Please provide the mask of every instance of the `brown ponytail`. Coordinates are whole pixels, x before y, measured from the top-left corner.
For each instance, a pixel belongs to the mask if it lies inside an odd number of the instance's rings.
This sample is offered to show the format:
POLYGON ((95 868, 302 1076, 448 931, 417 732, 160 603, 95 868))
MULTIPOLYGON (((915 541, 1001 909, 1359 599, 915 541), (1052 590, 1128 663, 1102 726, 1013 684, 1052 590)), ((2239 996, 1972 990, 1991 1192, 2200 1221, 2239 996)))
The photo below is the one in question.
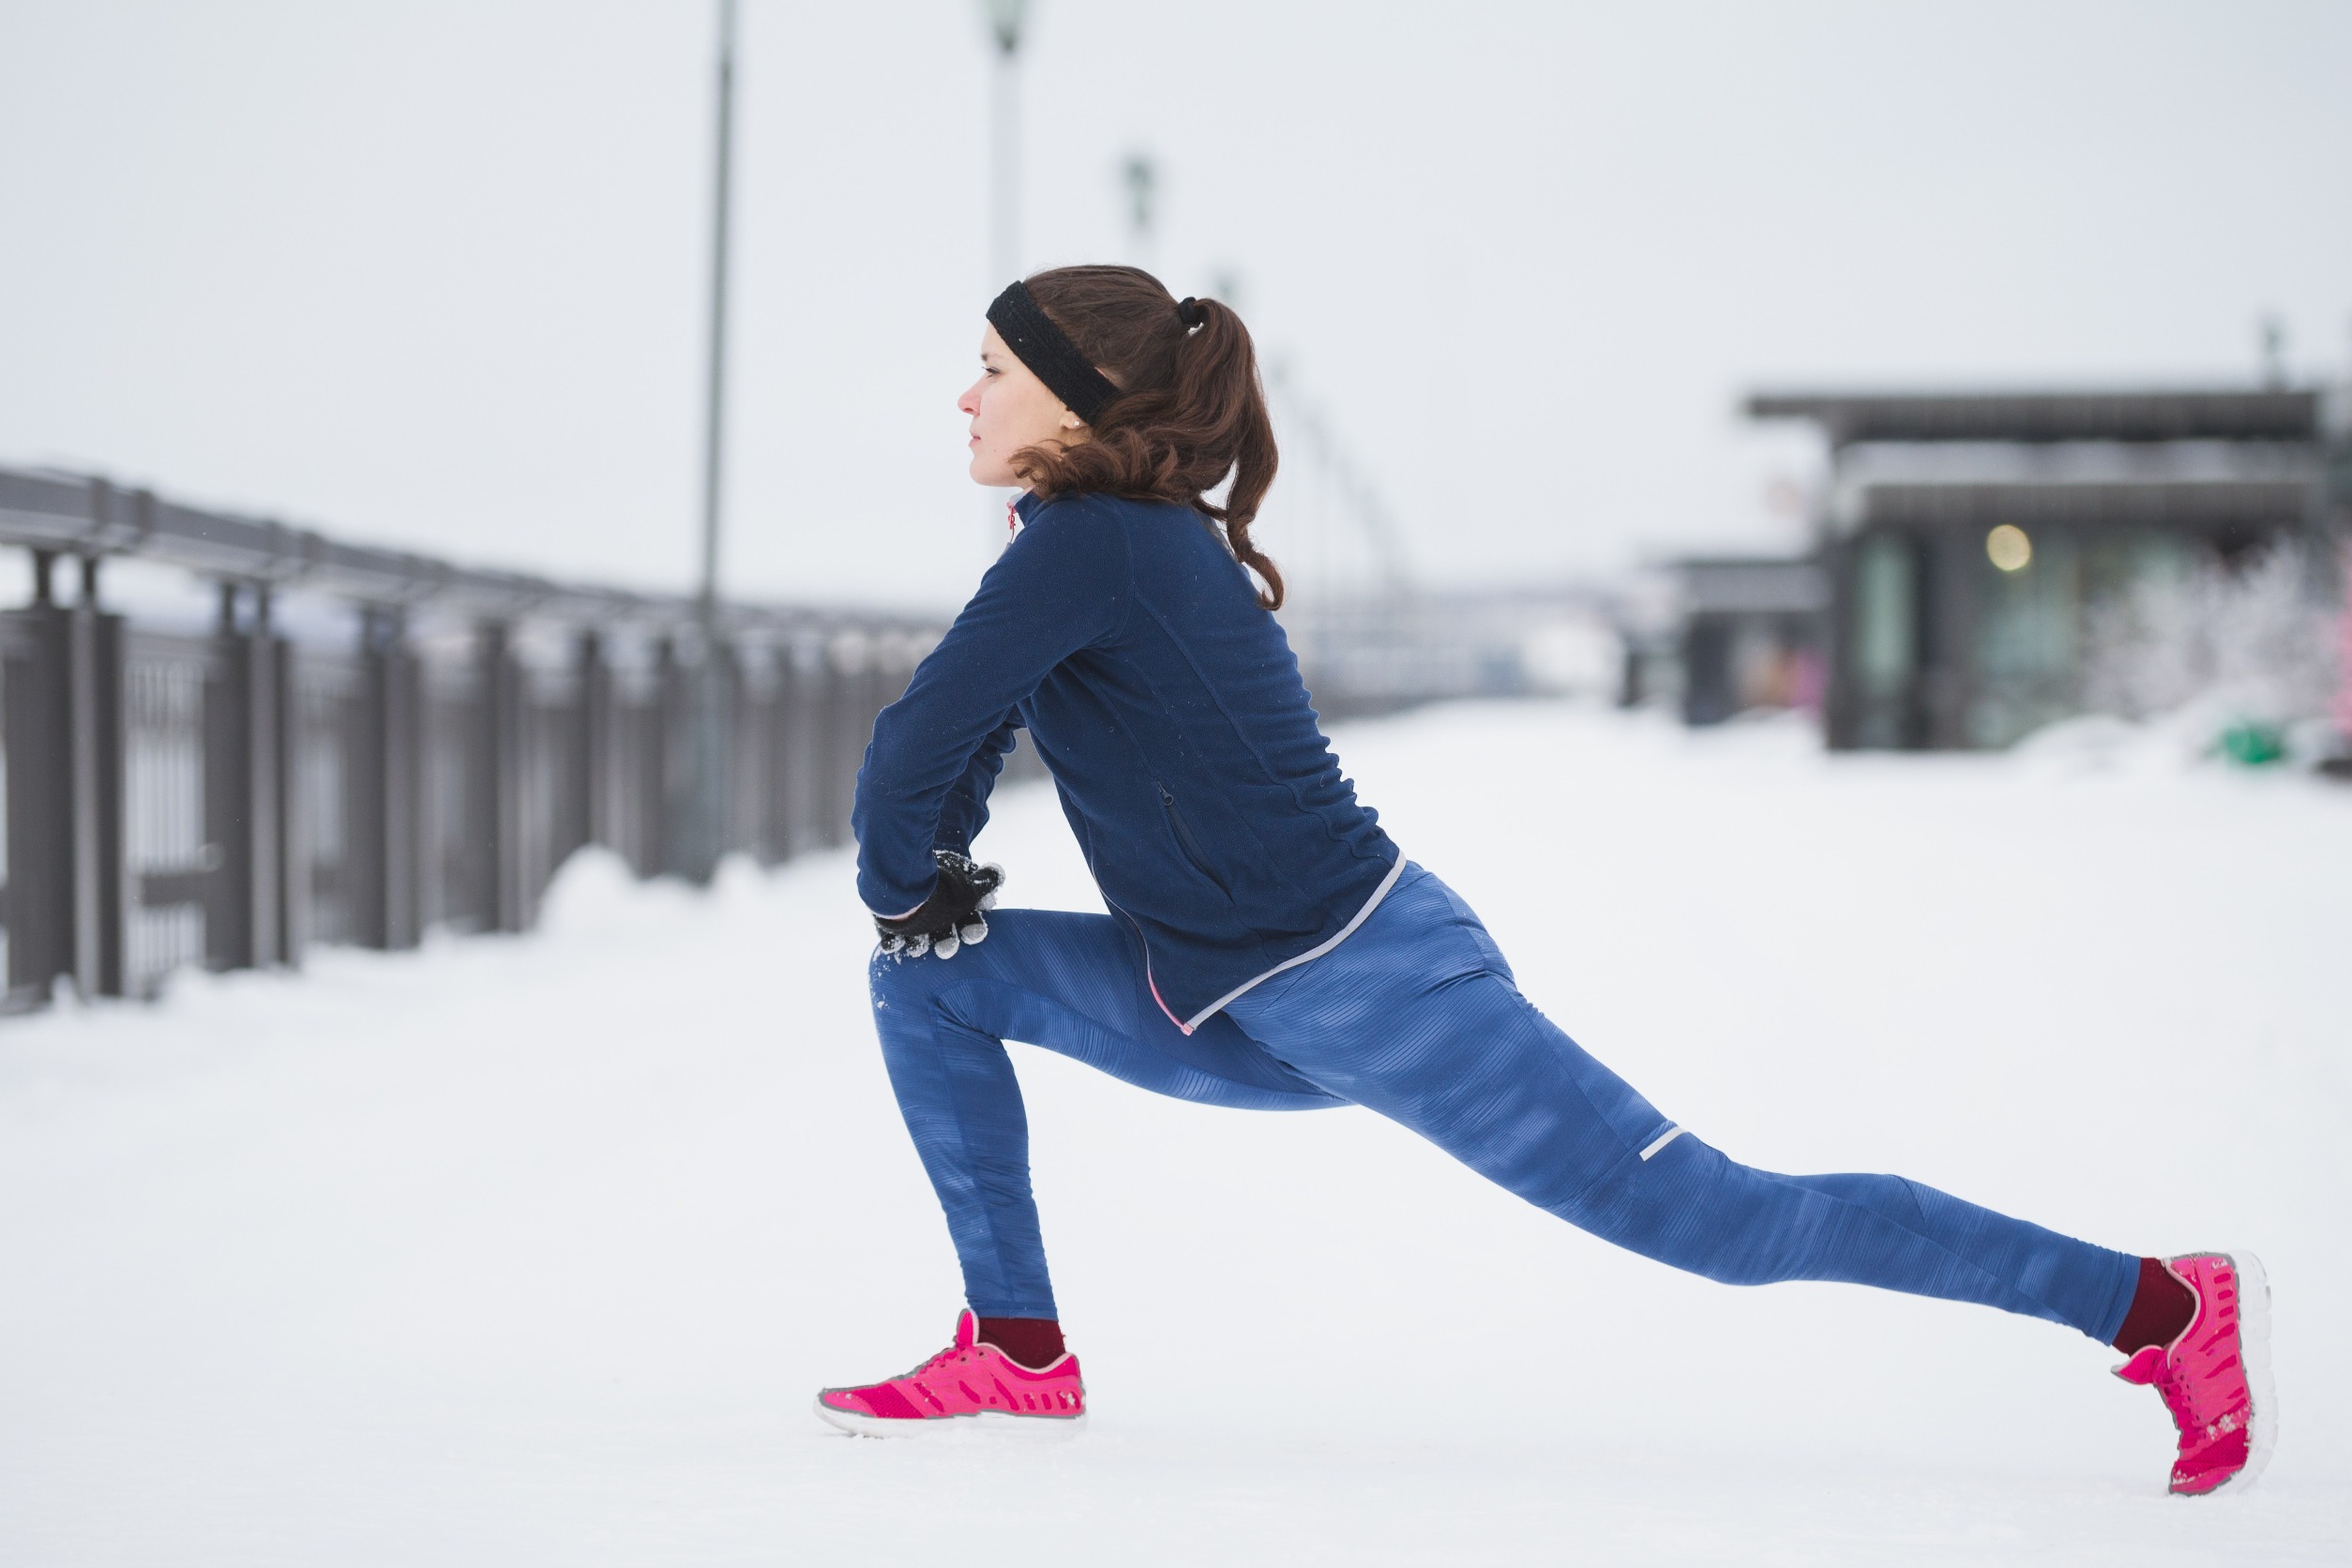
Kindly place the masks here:
POLYGON ((1051 269, 1025 279, 1030 293, 1053 324, 1122 391, 1090 425, 1091 439, 1073 447, 1031 446, 1015 455, 1013 468, 1043 496, 1091 491, 1181 503, 1217 521, 1234 556, 1263 581, 1258 601, 1269 611, 1281 608, 1285 584, 1274 562, 1249 541, 1250 527, 1277 468, 1277 452, 1249 333, 1235 311, 1214 299, 1187 300, 1184 312, 1157 279, 1133 266, 1089 265, 1051 269), (1230 474, 1231 484, 1222 506, 1205 497, 1230 474))

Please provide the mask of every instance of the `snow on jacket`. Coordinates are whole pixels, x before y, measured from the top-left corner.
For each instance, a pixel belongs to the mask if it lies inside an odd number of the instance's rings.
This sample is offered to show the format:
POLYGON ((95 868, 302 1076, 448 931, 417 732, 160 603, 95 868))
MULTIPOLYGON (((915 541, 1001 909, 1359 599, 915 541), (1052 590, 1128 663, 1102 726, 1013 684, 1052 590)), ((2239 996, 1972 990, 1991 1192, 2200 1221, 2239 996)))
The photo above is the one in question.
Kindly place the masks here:
POLYGON ((1085 494, 1017 504, 1024 524, 898 701, 880 714, 859 775, 853 814, 862 899, 876 913, 902 915, 922 903, 934 883, 933 848, 966 851, 988 819, 987 799, 1018 727, 1028 728, 1107 905, 1139 935, 1159 1003, 1187 1032, 1266 975, 1328 950, 1368 914, 1404 863, 1330 752, 1284 633, 1207 519, 1184 505, 1085 494))

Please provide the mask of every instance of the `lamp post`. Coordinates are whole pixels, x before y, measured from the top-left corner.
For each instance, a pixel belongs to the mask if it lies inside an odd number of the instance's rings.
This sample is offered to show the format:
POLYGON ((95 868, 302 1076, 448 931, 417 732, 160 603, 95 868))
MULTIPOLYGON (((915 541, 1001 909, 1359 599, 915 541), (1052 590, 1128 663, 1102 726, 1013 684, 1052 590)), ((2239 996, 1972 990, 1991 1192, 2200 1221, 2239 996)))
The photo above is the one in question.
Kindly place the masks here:
POLYGON ((1019 217, 1020 213, 1018 64, 1027 7, 1026 0, 982 0, 985 22, 996 49, 992 76, 992 198, 989 294, 1020 275, 1019 217))
POLYGON ((1153 264, 1154 211, 1158 184, 1157 166, 1149 153, 1138 150, 1129 155, 1123 163, 1120 175, 1128 204, 1135 264, 1149 270, 1153 264))
POLYGON ((720 636, 717 578, 723 450, 726 326, 731 181, 732 107, 737 0, 719 0, 715 178, 702 488, 701 571, 697 609, 701 655, 692 702, 692 760, 677 868, 698 882, 710 879, 726 846, 727 677, 720 636))

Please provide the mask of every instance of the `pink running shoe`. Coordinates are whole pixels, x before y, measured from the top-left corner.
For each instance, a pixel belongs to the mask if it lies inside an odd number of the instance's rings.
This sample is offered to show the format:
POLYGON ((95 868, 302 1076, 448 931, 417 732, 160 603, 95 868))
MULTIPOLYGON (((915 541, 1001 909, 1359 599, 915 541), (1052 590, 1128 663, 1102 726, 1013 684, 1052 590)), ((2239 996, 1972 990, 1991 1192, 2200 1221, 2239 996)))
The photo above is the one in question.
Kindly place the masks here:
POLYGON ((2269 1287, 2260 1261, 2249 1252, 2185 1255, 2166 1260, 2166 1269, 2197 1297, 2191 1324, 2168 1346, 2146 1346, 2116 1371, 2127 1382, 2156 1386, 2179 1430, 2179 1456, 2171 1473, 2170 1492, 2186 1496, 2250 1488, 2264 1469, 2276 1444, 2276 1413, 2269 1354, 2269 1287))
POLYGON ((878 1437, 913 1436, 941 1431, 999 1425, 1056 1432, 1075 1431, 1085 1424, 1084 1389, 1077 1358, 1066 1350, 1047 1367, 1033 1370, 1012 1361, 993 1345, 977 1342, 977 1319, 968 1308, 958 1315, 953 1345, 911 1372, 873 1385, 825 1389, 816 1397, 815 1411, 822 1420, 852 1434, 878 1437))

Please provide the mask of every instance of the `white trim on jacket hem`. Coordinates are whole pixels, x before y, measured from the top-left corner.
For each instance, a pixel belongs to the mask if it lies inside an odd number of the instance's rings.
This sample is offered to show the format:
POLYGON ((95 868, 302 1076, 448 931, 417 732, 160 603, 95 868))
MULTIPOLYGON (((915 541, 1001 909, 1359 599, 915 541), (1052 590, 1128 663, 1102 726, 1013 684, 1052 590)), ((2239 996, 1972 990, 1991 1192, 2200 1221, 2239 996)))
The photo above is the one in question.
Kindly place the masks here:
POLYGON ((1334 949, 1364 923, 1388 894, 1407 865, 1407 858, 1400 851, 1389 873, 1347 925, 1324 942, 1308 951, 1296 956, 1250 979, 1178 1026, 1187 1034, 1235 1000, 1274 975, 1320 957, 1334 949))

